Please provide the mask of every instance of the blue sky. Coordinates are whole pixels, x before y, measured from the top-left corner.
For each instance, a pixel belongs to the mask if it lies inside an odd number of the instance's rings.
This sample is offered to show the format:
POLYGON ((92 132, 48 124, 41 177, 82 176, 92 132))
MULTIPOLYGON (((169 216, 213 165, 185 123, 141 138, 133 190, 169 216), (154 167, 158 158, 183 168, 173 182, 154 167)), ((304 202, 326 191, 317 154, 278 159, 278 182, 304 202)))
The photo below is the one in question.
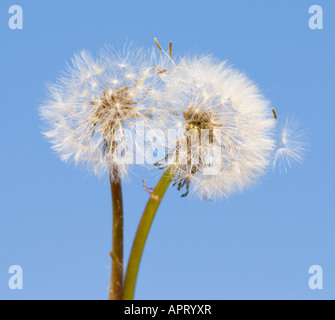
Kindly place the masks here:
MULTIPOLYGON (((107 299, 110 269, 111 209, 108 182, 71 165, 62 164, 40 133, 42 125, 37 111, 45 95, 45 82, 54 81, 74 53, 85 47, 95 53, 106 43, 119 49, 127 38, 142 46, 152 46, 154 35, 163 43, 174 42, 174 52, 180 54, 211 53, 242 70, 259 85, 280 116, 294 115, 307 131, 308 152, 302 165, 294 168, 285 175, 270 172, 251 190, 218 202, 204 202, 194 198, 180 198, 180 193, 171 188, 164 199, 151 231, 142 261, 136 293, 136 299, 335 299, 335 232, 334 183, 335 93, 334 87, 335 55, 335 3, 331 1, 282 0, 176 1, 67 1, 16 1, 2 0, 0 4, 1 123, 0 130, 1 151, 0 166, 0 299, 107 299), (13 4, 22 5, 24 18, 23 30, 10 30, 8 26, 8 8, 13 4), (322 5, 324 15, 324 30, 310 30, 308 8, 314 4, 322 5), (308 288, 309 266, 317 264, 323 268, 323 290, 312 290, 308 288), (8 286, 10 265, 20 265, 23 269, 23 290, 10 290, 8 286)), ((124 185, 125 213, 125 253, 127 257, 134 234, 148 195, 141 186, 141 180, 148 177, 148 171, 135 170, 130 182, 124 185)))

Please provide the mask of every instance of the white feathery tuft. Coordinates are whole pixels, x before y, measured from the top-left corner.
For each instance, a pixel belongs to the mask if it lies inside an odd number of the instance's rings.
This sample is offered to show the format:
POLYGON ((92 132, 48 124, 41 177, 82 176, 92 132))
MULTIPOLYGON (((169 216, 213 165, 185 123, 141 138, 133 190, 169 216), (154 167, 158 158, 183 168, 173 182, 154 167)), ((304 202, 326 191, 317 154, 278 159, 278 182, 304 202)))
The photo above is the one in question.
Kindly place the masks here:
MULTIPOLYGON (((73 160, 76 164, 83 163, 89 166, 98 176, 106 172, 113 172, 110 167, 117 166, 119 176, 124 179, 127 175, 129 166, 133 159, 133 150, 128 150, 127 140, 135 134, 135 122, 142 122, 148 128, 152 109, 148 98, 150 89, 157 80, 156 71, 147 58, 147 53, 142 49, 130 45, 124 47, 123 52, 116 52, 108 47, 102 50, 96 59, 88 52, 84 50, 74 56, 66 71, 56 84, 49 85, 48 101, 40 109, 41 117, 46 120, 48 127, 44 133, 53 145, 53 149, 59 153, 62 160, 66 161, 73 160), (122 158, 126 151, 131 159, 122 158)), ((134 145, 135 152, 143 152, 143 145, 134 145)), ((136 134, 141 134, 137 128, 136 134)))
POLYGON ((274 169, 278 168, 280 173, 286 173, 293 165, 300 164, 303 162, 307 146, 305 140, 306 133, 305 130, 300 129, 298 122, 291 118, 287 118, 283 124, 277 128, 278 132, 278 145, 276 149, 272 164, 273 168, 274 169))
POLYGON ((159 167, 166 167, 172 164, 178 166, 178 171, 175 181, 179 191, 186 186, 186 192, 183 196, 188 194, 189 189, 204 199, 213 199, 228 196, 232 193, 250 186, 265 170, 270 163, 275 144, 274 135, 275 122, 268 104, 254 83, 248 80, 246 76, 230 67, 224 62, 218 62, 210 57, 182 58, 175 69, 161 75, 164 85, 161 92, 157 95, 158 106, 162 109, 159 125, 167 130, 171 128, 178 129, 178 136, 168 144, 168 157, 159 163, 159 167))

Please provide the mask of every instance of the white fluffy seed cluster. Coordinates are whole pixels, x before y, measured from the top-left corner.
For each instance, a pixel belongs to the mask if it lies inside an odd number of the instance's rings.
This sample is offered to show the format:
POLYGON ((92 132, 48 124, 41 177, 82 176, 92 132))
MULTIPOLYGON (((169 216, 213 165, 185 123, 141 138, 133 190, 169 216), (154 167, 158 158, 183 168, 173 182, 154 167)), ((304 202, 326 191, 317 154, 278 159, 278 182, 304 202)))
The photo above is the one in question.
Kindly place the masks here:
MULTIPOLYGON (((178 165, 178 171, 175 182, 180 190, 185 185, 188 192, 189 187, 201 197, 213 199, 228 195, 237 190, 241 190, 250 185, 264 172, 271 160, 275 144, 274 136, 276 123, 268 103, 260 93, 258 88, 243 74, 229 67, 223 62, 218 62, 208 57, 200 58, 184 58, 179 61, 176 69, 170 74, 165 74, 163 79, 164 83, 163 90, 158 104, 171 111, 169 117, 162 122, 168 127, 180 127, 179 136, 169 146, 169 157, 178 165)), ((159 165, 167 166, 169 162, 165 161, 159 165)))
POLYGON ((147 54, 142 50, 130 45, 121 52, 115 52, 109 48, 102 49, 97 59, 85 50, 75 55, 66 71, 56 84, 49 85, 49 99, 40 109, 41 117, 46 120, 48 127, 44 133, 64 161, 73 160, 76 164, 83 163, 89 166, 98 176, 108 172, 113 174, 112 167, 117 167, 118 176, 123 179, 127 176, 130 161, 124 161, 122 154, 128 150, 126 133, 135 134, 135 122, 139 121, 149 126, 152 111, 146 95, 157 79, 155 70, 145 58, 147 54))
POLYGON ((220 198, 250 186, 271 164, 286 170, 289 165, 302 159, 303 146, 299 135, 288 121, 280 132, 268 103, 255 84, 242 73, 211 57, 181 58, 174 62, 169 56, 157 57, 133 46, 128 46, 120 54, 108 49, 102 50, 96 59, 85 50, 75 55, 67 70, 56 84, 49 85, 48 101, 41 107, 41 114, 47 124, 45 134, 64 161, 73 160, 76 164, 85 163, 98 175, 108 172, 114 179, 113 172, 123 179, 127 177, 130 161, 125 161, 124 154, 131 150, 130 159, 135 154, 145 154, 148 148, 165 150, 164 154, 155 165, 164 169, 172 165, 178 167, 174 182, 179 190, 186 190, 181 196, 186 196, 190 191, 206 199, 220 198), (132 137, 145 136, 146 132, 159 129, 163 134, 153 140, 137 144, 135 138, 130 149, 126 133, 130 132, 132 137))

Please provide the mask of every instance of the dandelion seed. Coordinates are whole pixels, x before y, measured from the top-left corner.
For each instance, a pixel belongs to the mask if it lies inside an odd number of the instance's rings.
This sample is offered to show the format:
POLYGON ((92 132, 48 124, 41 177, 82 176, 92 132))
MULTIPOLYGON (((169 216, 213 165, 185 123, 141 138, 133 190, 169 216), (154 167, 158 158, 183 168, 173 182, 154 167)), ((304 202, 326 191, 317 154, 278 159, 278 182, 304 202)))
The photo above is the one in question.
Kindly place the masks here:
POLYGON ((272 164, 273 165, 273 169, 278 168, 280 173, 286 173, 290 167, 296 164, 301 164, 303 161, 304 154, 306 150, 305 135, 305 131, 300 129, 298 123, 292 119, 287 118, 283 126, 277 128, 278 132, 278 145, 274 157, 272 164))
POLYGON ((154 40, 159 50, 163 51, 163 50, 159 43, 158 42, 157 38, 155 37, 154 36, 154 40))

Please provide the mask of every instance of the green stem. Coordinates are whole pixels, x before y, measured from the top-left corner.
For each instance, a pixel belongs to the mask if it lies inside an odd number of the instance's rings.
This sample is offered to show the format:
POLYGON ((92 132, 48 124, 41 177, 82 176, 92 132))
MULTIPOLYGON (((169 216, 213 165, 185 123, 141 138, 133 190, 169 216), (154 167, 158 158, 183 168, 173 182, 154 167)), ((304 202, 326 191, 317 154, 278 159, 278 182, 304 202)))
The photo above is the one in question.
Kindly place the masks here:
POLYGON ((110 285, 109 300, 121 300, 122 296, 123 278, 123 209, 122 196, 121 181, 118 174, 116 166, 114 167, 113 178, 111 173, 110 175, 110 183, 112 200, 113 214, 112 246, 112 251, 110 254, 112 258, 111 285, 110 285))
POLYGON ((158 208, 165 193, 167 189, 174 177, 176 173, 176 166, 170 166, 165 172, 162 176, 152 193, 144 211, 139 225, 137 231, 133 244, 128 264, 124 285, 122 299, 125 300, 133 300, 139 267, 143 251, 152 223, 158 208))

